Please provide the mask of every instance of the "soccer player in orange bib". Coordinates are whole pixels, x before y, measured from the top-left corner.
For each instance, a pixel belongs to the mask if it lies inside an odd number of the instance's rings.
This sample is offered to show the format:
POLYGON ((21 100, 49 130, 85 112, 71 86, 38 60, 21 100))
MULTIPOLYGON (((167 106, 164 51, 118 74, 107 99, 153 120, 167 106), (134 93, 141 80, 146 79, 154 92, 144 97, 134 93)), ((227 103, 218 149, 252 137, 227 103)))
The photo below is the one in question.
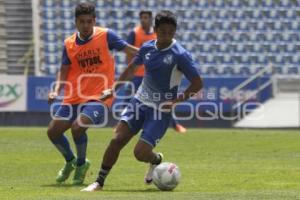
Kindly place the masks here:
MULTIPOLYGON (((152 25, 152 12, 148 10, 143 10, 139 12, 140 25, 136 26, 130 33, 127 39, 127 42, 132 45, 139 48, 146 42, 151 40, 155 40, 157 38, 156 34, 152 25)), ((131 94, 131 90, 133 89, 135 93, 142 82, 145 72, 145 67, 142 65, 137 68, 134 74, 134 78, 131 80, 132 84, 130 85, 127 84, 125 87, 125 92, 127 95, 131 94)), ((174 130, 175 130, 180 133, 184 133, 186 132, 186 128, 180 124, 172 117, 170 121, 174 130)), ((128 63, 132 60, 132 56, 128 54, 127 59, 128 63)), ((127 98, 127 102, 129 102, 131 98, 127 98)))
POLYGON ((111 104, 112 98, 105 101, 99 101, 100 97, 107 88, 111 88, 114 82, 114 77, 115 73, 113 56, 111 55, 110 50, 121 50, 128 54, 134 55, 137 49, 120 38, 110 29, 95 26, 96 22, 95 5, 88 3, 81 3, 76 6, 75 13, 75 21, 78 32, 69 37, 65 40, 62 58, 62 64, 57 79, 54 91, 49 93, 49 103, 52 103, 58 96, 61 90, 64 86, 64 91, 63 102, 59 107, 49 125, 47 133, 50 140, 56 147, 63 156, 66 162, 62 169, 58 173, 56 180, 59 183, 64 182, 70 175, 73 170, 75 170, 73 181, 74 185, 82 184, 90 164, 89 160, 86 157, 87 142, 88 140, 86 132, 88 128, 93 125, 98 125, 103 123, 107 109, 111 104), (64 132, 70 128, 77 151, 76 157, 72 152, 67 138, 65 137, 64 132))

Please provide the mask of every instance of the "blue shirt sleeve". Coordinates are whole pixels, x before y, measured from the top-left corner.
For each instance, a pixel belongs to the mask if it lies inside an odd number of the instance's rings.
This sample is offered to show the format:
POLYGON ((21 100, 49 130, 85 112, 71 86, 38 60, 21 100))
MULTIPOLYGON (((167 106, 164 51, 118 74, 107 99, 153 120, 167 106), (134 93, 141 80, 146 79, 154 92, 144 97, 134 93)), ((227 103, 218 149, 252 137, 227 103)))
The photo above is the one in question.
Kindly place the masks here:
POLYGON ((185 52, 179 56, 178 63, 178 68, 186 77, 190 82, 193 78, 194 78, 200 75, 198 73, 197 71, 195 62, 192 58, 192 57, 189 52, 185 52))
POLYGON ((124 49, 128 44, 127 42, 122 39, 113 31, 109 29, 107 35, 108 45, 110 50, 116 50, 120 51, 124 49))
POLYGON ((64 45, 62 56, 62 65, 70 65, 71 63, 71 62, 67 54, 67 51, 65 46, 64 45))
POLYGON ((143 48, 143 45, 138 51, 134 57, 133 59, 133 63, 137 65, 142 65, 143 63, 143 58, 145 54, 145 48, 143 48))
POLYGON ((128 43, 132 45, 134 45, 135 41, 135 32, 133 31, 131 31, 128 36, 127 40, 127 44, 128 43))

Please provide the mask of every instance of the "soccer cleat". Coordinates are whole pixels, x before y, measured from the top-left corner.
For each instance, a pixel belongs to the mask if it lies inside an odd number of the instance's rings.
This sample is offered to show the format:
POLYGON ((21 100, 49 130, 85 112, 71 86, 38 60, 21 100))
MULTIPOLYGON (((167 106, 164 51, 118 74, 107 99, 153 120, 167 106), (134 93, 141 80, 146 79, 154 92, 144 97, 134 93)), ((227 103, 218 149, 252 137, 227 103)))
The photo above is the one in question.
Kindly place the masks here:
MULTIPOLYGON (((153 179, 152 180, 153 174, 153 172, 155 168, 157 165, 153 164, 150 163, 149 169, 148 170, 145 176, 144 181, 146 184, 151 184, 153 179)), ((163 159, 163 155, 162 153, 158 153, 158 154, 161 158, 161 163, 163 159)))
POLYGON ((179 133, 186 133, 186 131, 187 131, 185 127, 179 124, 176 124, 175 128, 174 126, 175 131, 177 131, 179 133))
POLYGON ((74 159, 70 161, 65 163, 64 167, 59 171, 57 177, 56 176, 56 181, 59 183, 63 182, 68 179, 71 173, 75 168, 76 162, 76 158, 74 158, 74 159))
POLYGON ((87 172, 90 166, 90 162, 87 158, 84 164, 80 166, 76 166, 74 175, 73 180, 73 185, 79 185, 83 183, 87 172))
POLYGON ((98 182, 95 182, 91 184, 85 188, 80 191, 84 192, 93 192, 101 190, 102 188, 98 182))

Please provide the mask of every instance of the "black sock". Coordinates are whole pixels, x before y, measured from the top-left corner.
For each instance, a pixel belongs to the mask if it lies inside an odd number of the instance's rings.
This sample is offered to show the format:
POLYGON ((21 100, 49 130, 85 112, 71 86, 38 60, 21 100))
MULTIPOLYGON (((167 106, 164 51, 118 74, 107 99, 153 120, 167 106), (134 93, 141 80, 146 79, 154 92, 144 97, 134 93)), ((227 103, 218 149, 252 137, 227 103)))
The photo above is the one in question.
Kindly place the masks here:
POLYGON ((155 165, 159 165, 161 163, 162 159, 163 158, 159 155, 161 154, 156 154, 155 159, 154 157, 153 161, 151 161, 151 164, 155 165))
POLYGON ((111 169, 111 167, 104 166, 102 163, 101 168, 98 174, 98 179, 97 177, 96 183, 97 181, 102 188, 104 186, 104 182, 111 169))

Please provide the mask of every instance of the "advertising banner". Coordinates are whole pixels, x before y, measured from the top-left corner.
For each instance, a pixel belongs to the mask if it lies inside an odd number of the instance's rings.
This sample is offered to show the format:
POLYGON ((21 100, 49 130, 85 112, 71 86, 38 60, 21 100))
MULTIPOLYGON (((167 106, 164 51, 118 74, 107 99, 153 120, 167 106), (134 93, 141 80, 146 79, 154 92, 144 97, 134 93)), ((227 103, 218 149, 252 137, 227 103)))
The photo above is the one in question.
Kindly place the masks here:
POLYGON ((55 79, 54 77, 35 77, 33 76, 28 78, 28 90, 27 107, 28 111, 48 112, 49 112, 50 108, 47 101, 48 99, 48 92, 49 94, 51 83, 56 80, 55 79))
MULTIPOLYGON (((204 86, 203 89, 190 99, 187 105, 181 105, 177 106, 176 111, 187 112, 189 108, 188 105, 189 103, 193 104, 193 108, 197 107, 197 111, 202 112, 211 111, 215 112, 217 108, 218 112, 231 112, 236 105, 238 107, 247 104, 249 110, 255 108, 259 103, 263 103, 272 96, 272 86, 271 84, 266 87, 260 91, 259 88, 269 81, 270 81, 270 77, 262 77, 255 80, 251 82, 244 87, 240 90, 235 92, 233 91, 238 85, 242 83, 248 79, 248 77, 204 77, 203 82, 204 86)), ((185 88, 188 88, 189 82, 185 79, 184 79, 179 89, 179 92, 183 92, 185 88)))
MULTIPOLYGON (((191 108, 195 112, 216 112, 216 108, 218 112, 231 112, 233 106, 239 104, 243 105, 248 104, 247 110, 255 108, 257 103, 262 103, 272 96, 272 86, 270 85, 259 91, 257 89, 270 80, 270 77, 263 77, 253 81, 242 89, 235 93, 234 94, 233 89, 246 80, 249 77, 204 77, 203 80, 204 84, 204 88, 188 101, 176 107, 176 111, 181 112, 191 112, 191 108)), ((49 112, 50 107, 47 102, 51 84, 56 79, 53 77, 28 77, 28 88, 27 107, 28 111, 49 112)), ((184 78, 178 92, 183 92, 186 87, 188 87, 189 83, 185 78, 184 78)), ((117 103, 124 100, 116 100, 117 103)))
POLYGON ((27 89, 26 85, 27 80, 26 76, 16 75, 0 75, 0 112, 21 111, 26 111, 26 107, 27 89))

